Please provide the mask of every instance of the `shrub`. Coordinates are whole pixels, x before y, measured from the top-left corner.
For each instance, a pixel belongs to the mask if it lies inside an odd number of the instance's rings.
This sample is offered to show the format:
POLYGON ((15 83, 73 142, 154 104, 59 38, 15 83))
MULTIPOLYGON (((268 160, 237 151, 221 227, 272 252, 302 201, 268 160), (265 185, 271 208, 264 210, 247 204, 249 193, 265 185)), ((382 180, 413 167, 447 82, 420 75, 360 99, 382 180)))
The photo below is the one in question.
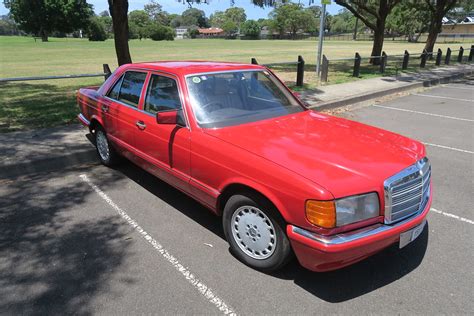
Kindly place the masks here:
POLYGON ((261 29, 259 23, 253 20, 249 20, 245 22, 244 22, 241 27, 241 31, 246 37, 254 39, 258 39, 259 38, 261 29))
POLYGON ((96 17, 90 18, 90 22, 88 28, 88 35, 89 41, 105 41, 107 38, 107 34, 105 24, 99 19, 96 17))
POLYGON ((198 29, 192 29, 188 31, 188 34, 191 39, 193 39, 198 38, 196 37, 200 34, 198 29))
POLYGON ((166 26, 160 25, 151 25, 149 29, 148 33, 151 39, 157 41, 168 40, 173 41, 175 36, 176 35, 174 29, 171 28, 166 26))

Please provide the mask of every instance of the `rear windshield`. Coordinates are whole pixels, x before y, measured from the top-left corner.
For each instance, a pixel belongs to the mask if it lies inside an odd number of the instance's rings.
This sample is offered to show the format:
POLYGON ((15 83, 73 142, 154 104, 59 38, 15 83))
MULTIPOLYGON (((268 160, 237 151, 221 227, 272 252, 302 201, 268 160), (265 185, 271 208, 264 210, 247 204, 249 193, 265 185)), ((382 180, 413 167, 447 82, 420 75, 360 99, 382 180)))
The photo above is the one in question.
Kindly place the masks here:
POLYGON ((233 72, 193 75, 187 77, 187 84, 194 113, 199 125, 205 128, 216 128, 242 124, 304 111, 304 109, 287 89, 267 71, 239 71, 233 72))

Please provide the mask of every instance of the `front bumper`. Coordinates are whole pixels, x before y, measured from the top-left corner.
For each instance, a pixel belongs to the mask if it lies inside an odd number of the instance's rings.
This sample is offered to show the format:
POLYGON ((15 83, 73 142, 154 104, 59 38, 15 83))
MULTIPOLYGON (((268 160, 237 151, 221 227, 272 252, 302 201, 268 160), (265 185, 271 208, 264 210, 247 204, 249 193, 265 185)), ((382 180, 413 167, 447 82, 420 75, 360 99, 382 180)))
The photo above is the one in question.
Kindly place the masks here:
POLYGON ((310 270, 320 272, 335 270, 350 265, 366 258, 399 241, 400 239, 400 234, 413 228, 423 223, 429 211, 432 201, 431 196, 423 211, 417 215, 392 225, 377 224, 346 233, 339 234, 331 236, 323 236, 300 228, 292 225, 287 225, 287 233, 294 251, 301 265, 310 270))

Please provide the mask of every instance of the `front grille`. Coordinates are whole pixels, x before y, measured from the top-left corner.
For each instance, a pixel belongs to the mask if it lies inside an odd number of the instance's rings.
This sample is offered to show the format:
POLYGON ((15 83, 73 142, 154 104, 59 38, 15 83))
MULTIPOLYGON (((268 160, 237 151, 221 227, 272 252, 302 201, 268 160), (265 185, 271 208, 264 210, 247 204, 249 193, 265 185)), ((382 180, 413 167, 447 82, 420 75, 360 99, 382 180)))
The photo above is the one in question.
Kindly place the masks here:
POLYGON ((430 189, 429 191, 431 176, 431 166, 426 156, 413 165, 407 168, 395 175, 391 177, 384 182, 385 198, 385 223, 390 224, 404 219, 422 211, 429 199, 430 189))

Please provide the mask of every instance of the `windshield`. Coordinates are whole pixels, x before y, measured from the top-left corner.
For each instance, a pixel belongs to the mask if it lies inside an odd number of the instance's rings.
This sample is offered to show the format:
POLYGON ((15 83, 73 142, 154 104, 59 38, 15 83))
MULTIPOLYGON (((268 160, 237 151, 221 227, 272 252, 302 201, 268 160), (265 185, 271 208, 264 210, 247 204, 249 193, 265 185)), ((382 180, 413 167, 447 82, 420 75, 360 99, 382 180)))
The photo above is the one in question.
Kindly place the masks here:
POLYGON ((239 71, 233 72, 193 75, 186 78, 193 110, 199 125, 205 128, 223 127, 258 121, 265 119, 303 111, 304 109, 287 89, 267 71, 239 71))

